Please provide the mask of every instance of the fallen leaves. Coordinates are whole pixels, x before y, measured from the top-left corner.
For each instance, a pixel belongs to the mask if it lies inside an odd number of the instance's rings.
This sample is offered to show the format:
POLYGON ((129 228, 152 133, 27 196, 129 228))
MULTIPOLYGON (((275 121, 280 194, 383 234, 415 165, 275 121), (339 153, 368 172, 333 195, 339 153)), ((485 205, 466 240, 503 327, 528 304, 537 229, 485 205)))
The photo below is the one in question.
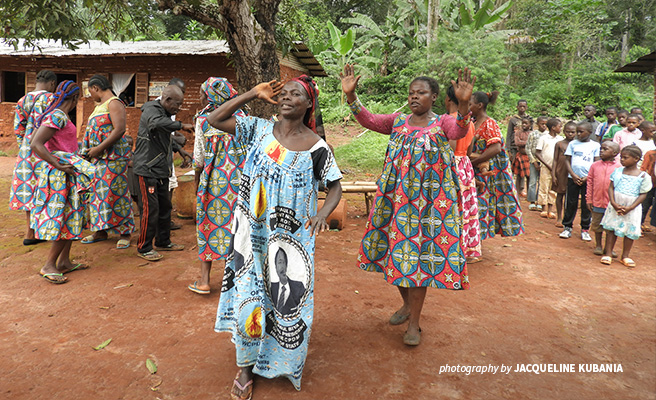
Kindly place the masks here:
POLYGON ((111 343, 112 339, 111 338, 103 342, 99 345, 95 347, 92 348, 95 350, 100 350, 104 348, 111 343))
POLYGON ((151 359, 147 359, 146 362, 146 366, 149 371, 151 374, 155 374, 157 371, 157 367, 156 363, 152 360, 151 359))

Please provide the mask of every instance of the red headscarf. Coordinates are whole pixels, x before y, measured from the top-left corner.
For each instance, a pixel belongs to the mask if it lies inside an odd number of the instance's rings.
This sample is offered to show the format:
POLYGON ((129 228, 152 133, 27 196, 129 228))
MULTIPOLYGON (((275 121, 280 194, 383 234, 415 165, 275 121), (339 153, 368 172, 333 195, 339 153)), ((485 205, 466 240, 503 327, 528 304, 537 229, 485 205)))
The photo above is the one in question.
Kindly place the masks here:
POLYGON ((303 86, 307 93, 311 101, 311 106, 308 112, 306 112, 304 119, 304 124, 311 129, 316 133, 316 128, 315 111, 317 102, 317 98, 319 94, 315 81, 310 77, 304 74, 300 76, 292 79, 292 81, 298 82, 303 86))

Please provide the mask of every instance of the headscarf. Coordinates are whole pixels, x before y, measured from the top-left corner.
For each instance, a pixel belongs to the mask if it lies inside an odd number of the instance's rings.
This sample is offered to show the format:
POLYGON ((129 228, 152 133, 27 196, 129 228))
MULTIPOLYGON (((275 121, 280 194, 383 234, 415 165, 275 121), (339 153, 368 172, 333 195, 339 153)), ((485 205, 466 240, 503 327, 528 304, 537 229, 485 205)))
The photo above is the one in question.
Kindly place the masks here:
POLYGON ((201 85, 201 89, 206 95, 208 103, 198 114, 199 115, 208 114, 213 111, 228 100, 233 98, 238 95, 238 93, 227 79, 219 77, 210 77, 201 85))
POLYGON ((292 81, 298 82, 303 86, 311 101, 311 106, 304 116, 304 124, 311 129, 316 133, 316 126, 315 111, 319 92, 313 79, 304 74, 300 76, 292 79, 292 81))

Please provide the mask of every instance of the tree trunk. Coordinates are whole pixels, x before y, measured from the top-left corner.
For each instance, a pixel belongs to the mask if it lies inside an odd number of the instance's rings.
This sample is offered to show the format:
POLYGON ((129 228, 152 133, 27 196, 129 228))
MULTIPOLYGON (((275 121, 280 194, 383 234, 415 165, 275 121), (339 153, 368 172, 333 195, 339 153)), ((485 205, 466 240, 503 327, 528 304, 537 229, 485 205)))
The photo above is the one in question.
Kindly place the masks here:
POLYGON ((436 33, 437 26, 439 22, 438 7, 439 9, 439 0, 428 0, 427 15, 427 47, 430 48, 430 45, 434 42, 436 33))
POLYGON ((625 65, 628 54, 629 48, 629 29, 631 17, 631 10, 629 7, 626 11, 625 26, 622 34, 621 41, 621 65, 625 65))

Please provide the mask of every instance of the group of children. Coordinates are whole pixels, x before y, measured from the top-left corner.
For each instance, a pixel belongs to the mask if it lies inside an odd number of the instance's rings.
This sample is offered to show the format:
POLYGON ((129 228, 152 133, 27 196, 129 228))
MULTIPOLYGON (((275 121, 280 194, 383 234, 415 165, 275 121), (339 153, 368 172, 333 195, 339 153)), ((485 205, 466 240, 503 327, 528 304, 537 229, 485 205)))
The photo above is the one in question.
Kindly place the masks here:
POLYGON ((594 119, 594 106, 586 106, 586 111, 593 110, 591 116, 586 113, 587 120, 579 122, 569 121, 563 125, 560 119, 541 116, 536 119, 537 129, 531 131, 533 120, 527 114, 521 118, 521 128, 515 129, 514 140, 517 152, 512 166, 519 187, 523 187, 523 179, 527 180, 528 192, 521 193, 530 203, 529 210, 541 212, 541 217, 556 220, 556 226, 564 229, 558 237, 565 239, 571 239, 574 221, 580 204, 581 216, 581 240, 592 241, 591 230, 595 237, 595 247, 594 254, 602 256, 601 263, 610 265, 616 255, 613 248, 618 237, 624 237, 623 250, 618 260, 627 267, 635 267, 635 262, 629 255, 634 240, 638 239, 644 231, 652 231, 645 221, 651 206, 652 210, 651 226, 656 226, 656 213, 653 206, 654 196, 656 147, 655 124, 645 120, 639 109, 633 109, 629 112, 611 107, 606 110, 607 121, 601 124, 594 119), (606 240, 602 241, 605 230, 606 240))

